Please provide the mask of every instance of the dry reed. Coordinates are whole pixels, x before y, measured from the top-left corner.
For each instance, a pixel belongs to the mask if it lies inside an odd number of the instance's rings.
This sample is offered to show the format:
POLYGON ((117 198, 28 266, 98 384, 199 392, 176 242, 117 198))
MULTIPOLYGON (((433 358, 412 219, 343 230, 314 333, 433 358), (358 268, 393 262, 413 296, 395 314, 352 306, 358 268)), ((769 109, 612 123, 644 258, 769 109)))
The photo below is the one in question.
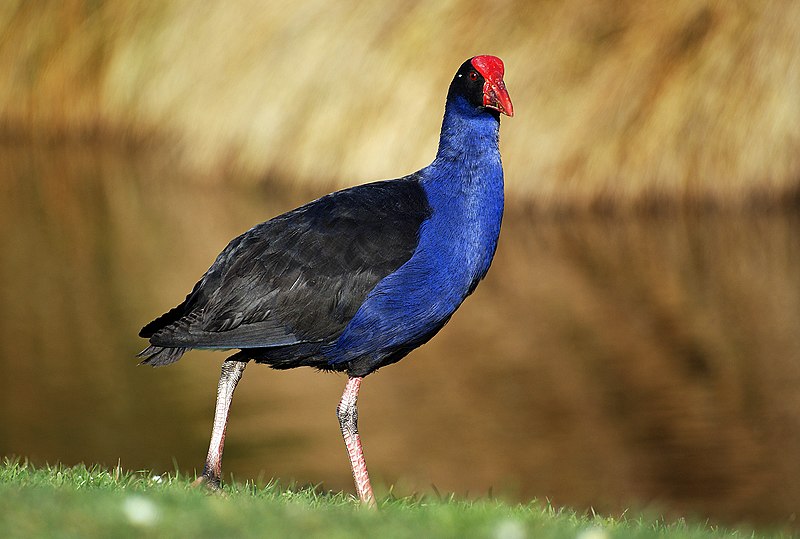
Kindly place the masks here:
POLYGON ((425 165, 434 153, 445 90, 454 69, 463 59, 477 53, 499 54, 506 62, 508 84, 518 115, 503 126, 502 141, 509 191, 542 207, 589 207, 599 203, 632 204, 665 200, 740 203, 756 196, 770 199, 795 194, 800 166, 800 2, 641 1, 483 2, 468 0, 446 3, 371 3, 304 0, 290 4, 272 1, 197 2, 182 0, 133 3, 72 1, 3 2, 0 8, 0 132, 7 141, 80 139, 128 141, 164 149, 201 181, 259 181, 267 178, 321 189, 399 175, 425 165))

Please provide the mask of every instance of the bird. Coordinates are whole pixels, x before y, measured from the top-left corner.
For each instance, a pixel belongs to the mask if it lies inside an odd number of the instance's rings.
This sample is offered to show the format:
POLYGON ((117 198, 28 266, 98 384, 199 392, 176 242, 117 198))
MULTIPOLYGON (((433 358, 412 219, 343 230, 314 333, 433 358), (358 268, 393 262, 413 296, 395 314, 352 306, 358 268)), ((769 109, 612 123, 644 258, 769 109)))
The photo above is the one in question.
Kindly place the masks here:
POLYGON ((513 106, 504 81, 504 64, 498 56, 480 55, 466 60, 458 69, 448 88, 437 153, 431 164, 411 174, 396 179, 375 181, 336 191, 262 223, 231 240, 180 304, 144 326, 138 334, 150 342, 138 355, 143 365, 162 366, 176 362, 190 349, 239 350, 222 362, 211 439, 203 471, 195 483, 215 490, 221 488, 222 456, 232 396, 249 361, 281 370, 305 366, 324 371, 346 372, 347 381, 336 411, 350 463, 358 499, 364 506, 376 506, 358 429, 357 399, 363 378, 378 369, 394 363, 431 339, 445 324, 486 275, 496 251, 504 208, 504 177, 499 148, 500 115, 514 116, 513 106))

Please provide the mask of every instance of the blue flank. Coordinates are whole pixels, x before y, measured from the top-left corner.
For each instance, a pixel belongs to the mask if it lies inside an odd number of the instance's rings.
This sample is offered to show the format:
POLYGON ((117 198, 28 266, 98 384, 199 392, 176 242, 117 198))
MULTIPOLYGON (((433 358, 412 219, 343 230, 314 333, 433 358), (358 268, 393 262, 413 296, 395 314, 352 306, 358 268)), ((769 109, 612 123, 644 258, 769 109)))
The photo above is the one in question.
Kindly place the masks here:
POLYGON ((406 351, 423 343, 444 324, 487 272, 495 252, 501 224, 504 200, 502 168, 498 144, 499 115, 481 107, 477 109, 459 95, 447 101, 438 153, 432 164, 420 171, 420 179, 432 211, 431 217, 421 224, 419 243, 412 257, 397 270, 380 281, 368 296, 336 342, 323 352, 331 365, 363 357, 375 365, 395 353, 406 351))

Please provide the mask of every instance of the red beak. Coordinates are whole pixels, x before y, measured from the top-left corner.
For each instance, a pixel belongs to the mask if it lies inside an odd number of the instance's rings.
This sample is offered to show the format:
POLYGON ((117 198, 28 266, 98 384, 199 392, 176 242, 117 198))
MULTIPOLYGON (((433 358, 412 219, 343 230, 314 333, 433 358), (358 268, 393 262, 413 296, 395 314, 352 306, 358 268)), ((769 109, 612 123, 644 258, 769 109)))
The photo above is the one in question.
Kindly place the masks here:
POLYGON ((488 108, 491 108, 511 117, 514 115, 513 106, 503 80, 504 70, 504 64, 499 58, 492 56, 484 55, 475 57, 470 61, 477 71, 484 77, 485 81, 483 92, 483 105, 488 108))

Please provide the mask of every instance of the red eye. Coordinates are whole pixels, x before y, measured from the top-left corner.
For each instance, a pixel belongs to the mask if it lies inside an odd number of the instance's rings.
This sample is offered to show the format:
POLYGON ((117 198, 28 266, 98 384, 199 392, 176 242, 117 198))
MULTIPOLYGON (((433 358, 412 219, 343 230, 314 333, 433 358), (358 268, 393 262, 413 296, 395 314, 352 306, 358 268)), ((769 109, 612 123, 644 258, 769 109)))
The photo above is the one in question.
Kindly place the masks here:
POLYGON ((478 79, 478 73, 474 71, 471 71, 468 76, 469 76, 470 80, 475 81, 479 80, 478 79))

